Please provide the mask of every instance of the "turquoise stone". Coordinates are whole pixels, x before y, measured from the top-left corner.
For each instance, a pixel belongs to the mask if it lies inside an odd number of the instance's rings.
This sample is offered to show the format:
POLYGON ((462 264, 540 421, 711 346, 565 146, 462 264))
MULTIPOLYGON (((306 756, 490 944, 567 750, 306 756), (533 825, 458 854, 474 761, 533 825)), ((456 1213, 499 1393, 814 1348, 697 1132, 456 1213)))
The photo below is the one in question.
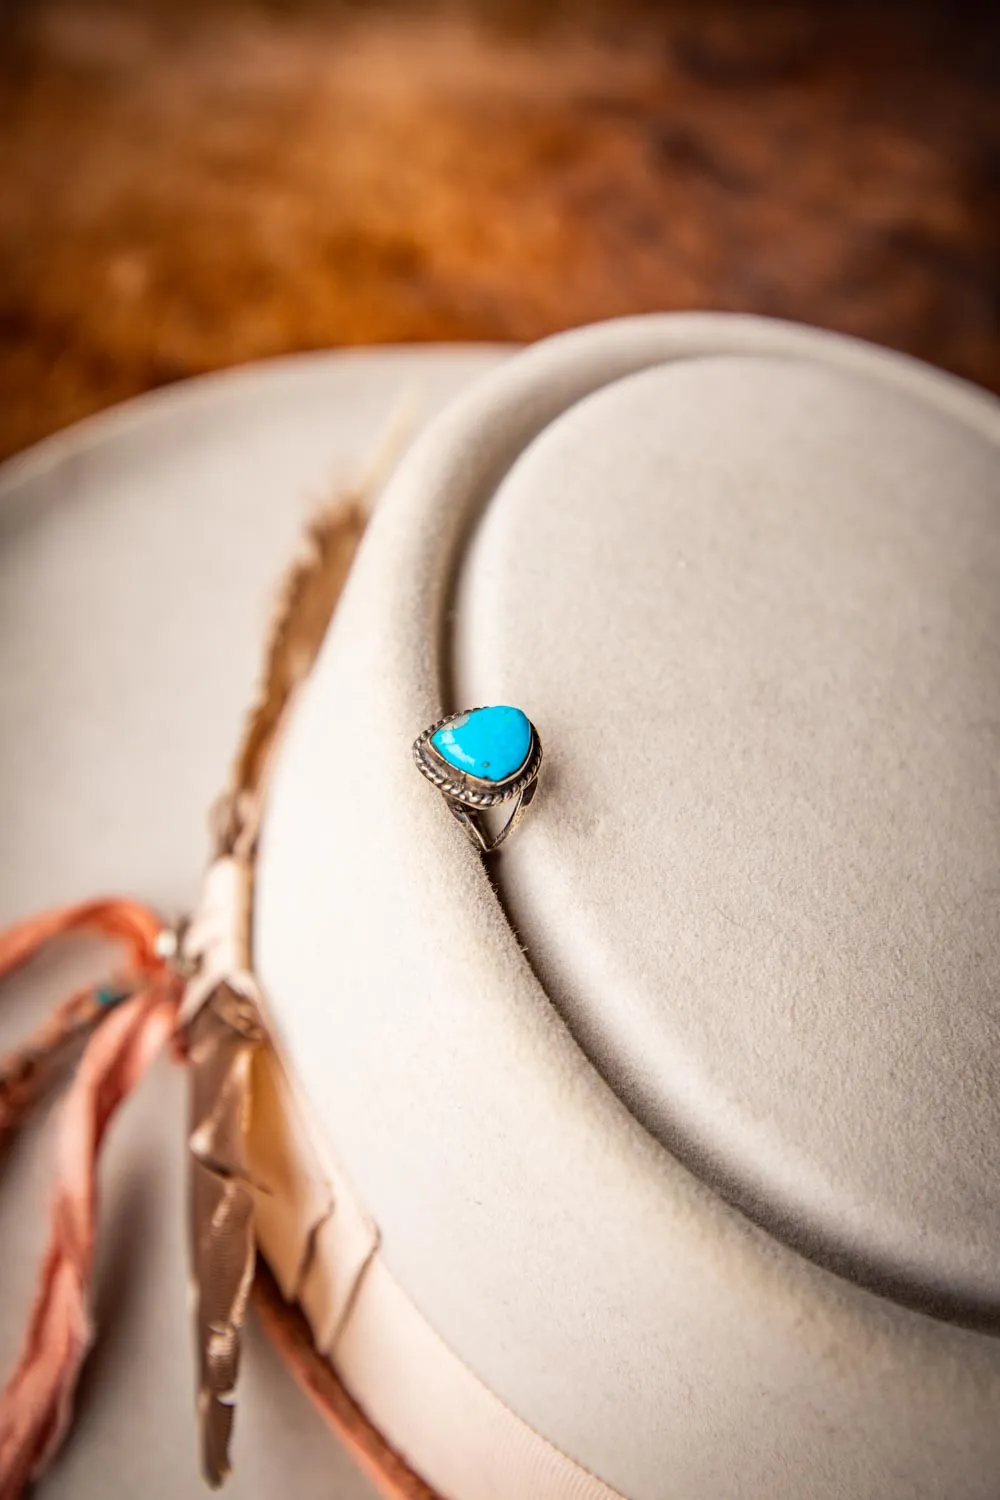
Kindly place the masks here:
POLYGON ((531 742, 531 725, 524 713, 517 708, 506 706, 493 706, 477 709, 460 716, 434 734, 431 742, 440 755, 453 767, 472 776, 494 782, 500 782, 517 772, 527 759, 531 742))
POLYGON ((95 1002, 102 1007, 109 1008, 119 1004, 129 997, 130 991, 124 988, 109 986, 97 988, 94 993, 95 1002))

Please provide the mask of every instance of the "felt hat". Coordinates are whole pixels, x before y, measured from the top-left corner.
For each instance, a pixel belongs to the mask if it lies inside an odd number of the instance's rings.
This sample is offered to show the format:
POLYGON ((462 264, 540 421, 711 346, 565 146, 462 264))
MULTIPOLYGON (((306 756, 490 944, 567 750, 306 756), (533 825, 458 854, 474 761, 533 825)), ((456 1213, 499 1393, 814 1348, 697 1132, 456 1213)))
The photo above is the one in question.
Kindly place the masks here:
MULTIPOLYGON (((208 377, 133 401, 48 440, 0 468, 2 667, 0 924, 107 891, 138 895, 171 919, 196 905, 208 854, 208 814, 223 786, 260 675, 264 646, 285 571, 301 552, 308 521, 364 478, 379 455, 396 453, 457 391, 510 355, 500 348, 427 348, 306 355, 208 377)), ((45 1496, 174 1497, 204 1495, 195 1433, 186 1233, 186 1072, 165 1056, 145 1079, 107 1139, 101 1171, 94 1300, 98 1337, 84 1370, 72 1435, 39 1487, 45 1496)), ((370 1500, 375 1491, 293 1386, 251 1319, 228 1495, 276 1495, 286 1486, 303 1499, 370 1500)), ((0 1367, 9 1372, 21 1345, 49 1220, 56 1121, 37 1112, 4 1155, 0 1211, 0 1367)), ((105 972, 106 961, 66 946, 11 977, 0 991, 0 1053, 20 1042, 72 985, 105 972)))
MULTIPOLYGON (((255 1109, 242 1146, 267 1323, 291 1365, 385 1493, 480 1497, 991 1495, 997 1472, 1000 1055, 996 1037, 999 621, 998 410, 992 399, 914 362, 830 335, 749 318, 677 316, 628 320, 566 335, 528 351, 322 357, 211 380, 55 440, 8 469, 4 484, 7 720, 4 915, 113 888, 197 918, 185 940, 187 1053, 205 1080, 244 1078, 255 1109), (379 448, 404 386, 429 409, 472 380, 397 462, 307 676, 255 701, 266 744, 248 808, 239 779, 215 824, 203 897, 196 895, 203 815, 222 786, 268 618, 266 575, 280 573, 306 510, 379 448), (485 863, 410 760, 412 739, 443 715, 481 703, 515 703, 537 724, 546 752, 534 808, 500 855, 485 863)), ((85 1402, 82 1429, 48 1482, 93 1459, 103 1479, 131 1465, 131 1488, 183 1493, 188 1460, 120 1415, 117 1470, 85 1402)), ((233 1485, 328 1482, 253 1416, 255 1359, 245 1357, 233 1485)), ((126 1392, 186 1361, 175 1314, 144 1356, 134 1344, 118 1353, 126 1392)), ((310 579, 342 577, 332 520, 293 579, 282 620, 303 618, 310 579)), ((136 1135, 121 1148, 177 1252, 182 1236, 136 1135)), ((128 1274, 162 1294, 169 1258, 150 1236, 128 1274)), ((227 1174, 202 1135, 194 1155, 222 1204, 227 1174)))

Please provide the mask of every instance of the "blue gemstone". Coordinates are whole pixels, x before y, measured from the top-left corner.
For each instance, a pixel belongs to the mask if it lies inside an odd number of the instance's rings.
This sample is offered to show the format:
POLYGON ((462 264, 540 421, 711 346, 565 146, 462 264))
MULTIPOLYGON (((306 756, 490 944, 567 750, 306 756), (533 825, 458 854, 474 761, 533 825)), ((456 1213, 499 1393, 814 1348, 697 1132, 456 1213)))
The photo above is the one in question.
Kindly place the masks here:
POLYGON ((96 1002, 100 1007, 108 1008, 118 1005, 130 997, 130 991, 126 988, 115 986, 108 986, 95 989, 94 996, 96 1002))
POLYGON ((494 782, 500 782, 518 771, 527 759, 531 742, 531 725, 524 713, 517 708, 506 706, 483 707, 460 716, 434 734, 431 741, 438 753, 452 766, 472 776, 494 782))

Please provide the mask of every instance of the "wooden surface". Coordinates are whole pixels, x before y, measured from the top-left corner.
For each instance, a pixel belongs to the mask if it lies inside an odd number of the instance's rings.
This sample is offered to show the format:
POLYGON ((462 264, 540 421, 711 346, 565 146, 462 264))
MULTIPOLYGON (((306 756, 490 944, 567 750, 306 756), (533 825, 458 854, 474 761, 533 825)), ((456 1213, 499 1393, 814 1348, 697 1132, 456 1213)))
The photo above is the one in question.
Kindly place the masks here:
POLYGON ((245 359, 325 345, 433 339, 531 339, 567 325, 633 311, 687 307, 738 308, 812 321, 889 343, 999 389, 1000 140, 995 6, 650 2, 607 0, 571 3, 366 4, 292 0, 0 0, 0 453, 7 454, 84 414, 146 388, 245 359))

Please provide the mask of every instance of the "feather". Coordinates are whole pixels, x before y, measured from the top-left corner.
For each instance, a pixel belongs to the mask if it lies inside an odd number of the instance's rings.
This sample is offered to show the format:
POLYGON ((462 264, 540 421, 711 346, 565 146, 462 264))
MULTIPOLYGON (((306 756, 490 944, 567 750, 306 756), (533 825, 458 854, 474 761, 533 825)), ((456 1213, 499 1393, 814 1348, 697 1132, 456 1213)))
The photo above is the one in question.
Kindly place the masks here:
POLYGON ((248 1136, 251 1118, 253 1062, 265 1037, 250 969, 249 904, 250 866, 256 841, 263 792, 277 737, 291 699, 310 671, 363 533, 368 512, 360 496, 320 515, 310 528, 306 553, 290 571, 268 640, 260 691, 249 715, 229 787, 213 812, 214 859, 207 876, 202 908, 194 916, 182 957, 189 970, 188 992, 182 1006, 189 1075, 190 1245, 198 1377, 197 1409, 203 1473, 216 1489, 228 1474, 243 1326, 256 1263, 253 1185, 249 1179, 248 1136))
POLYGON ((249 1181, 246 1144, 252 1098, 250 1083, 253 1058, 263 1036, 252 1004, 223 983, 212 994, 189 1027, 188 1044, 191 1090, 190 1244, 198 1360, 198 1414, 203 1470, 209 1483, 217 1488, 229 1472, 229 1448, 243 1324, 254 1273, 255 1253, 252 1188, 249 1181))
POLYGON ((89 1293, 93 1254, 97 1157, 108 1122, 170 1034, 190 1065, 190 1240, 198 1357, 198 1408, 204 1473, 214 1488, 227 1474, 243 1325, 255 1271, 254 1195, 247 1162, 254 1059, 264 1037, 250 965, 249 921, 251 866, 266 775, 279 729, 293 695, 311 668, 364 528, 367 512, 360 496, 318 518, 310 530, 308 554, 292 569, 269 641, 261 689, 248 721, 229 789, 216 809, 214 855, 201 908, 183 935, 164 928, 158 915, 137 903, 114 898, 46 912, 0 932, 0 978, 27 962, 50 939, 83 931, 126 944, 131 959, 125 983, 79 991, 21 1046, 0 1060, 0 1137, 12 1133, 47 1085, 67 1052, 89 1035, 62 1117, 60 1168, 52 1215, 52 1233, 21 1358, 0 1400, 0 1497, 14 1497, 42 1469, 66 1433, 78 1376, 92 1339, 89 1293))
POLYGON ((312 667, 354 559, 368 517, 362 495, 321 512, 309 525, 303 552, 287 573, 264 650, 264 668, 257 696, 251 708, 233 770, 231 790, 220 802, 215 819, 218 842, 229 849, 236 846, 250 824, 255 837, 257 824, 252 809, 258 808, 271 755, 290 701, 312 667))

